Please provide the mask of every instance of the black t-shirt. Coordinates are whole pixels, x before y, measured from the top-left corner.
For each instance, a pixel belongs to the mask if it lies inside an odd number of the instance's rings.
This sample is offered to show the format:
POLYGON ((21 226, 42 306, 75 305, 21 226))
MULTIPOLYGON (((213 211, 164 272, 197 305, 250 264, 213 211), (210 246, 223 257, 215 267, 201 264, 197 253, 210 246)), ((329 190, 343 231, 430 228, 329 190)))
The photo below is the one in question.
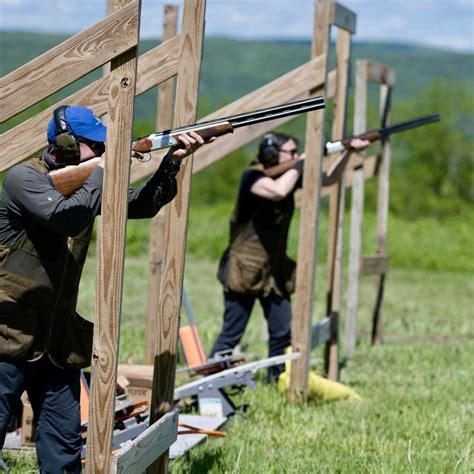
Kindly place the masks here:
POLYGON ((289 228, 294 209, 294 191, 300 186, 298 182, 285 198, 276 201, 256 195, 251 192, 251 187, 260 179, 266 176, 263 171, 250 168, 242 174, 236 206, 231 221, 231 242, 242 226, 251 221, 261 243, 270 255, 275 256, 280 256, 286 254, 286 248, 289 228))
POLYGON ((262 198, 254 194, 250 191, 251 187, 260 179, 266 176, 263 171, 252 169, 247 169, 243 174, 241 178, 237 201, 236 213, 234 218, 236 223, 244 223, 250 220, 257 205, 262 198))

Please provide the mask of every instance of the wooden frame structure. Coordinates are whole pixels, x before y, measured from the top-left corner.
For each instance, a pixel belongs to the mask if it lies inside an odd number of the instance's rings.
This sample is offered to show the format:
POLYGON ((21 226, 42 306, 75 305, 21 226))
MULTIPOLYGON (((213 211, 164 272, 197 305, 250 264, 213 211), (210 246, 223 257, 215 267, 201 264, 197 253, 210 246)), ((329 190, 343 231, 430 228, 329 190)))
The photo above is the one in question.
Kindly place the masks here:
MULTIPOLYGON (((306 394, 309 365, 309 357, 312 346, 312 330, 313 298, 320 199, 322 183, 321 179, 324 142, 323 128, 324 124, 324 113, 308 119, 306 136, 307 148, 307 155, 316 159, 306 160, 303 184, 296 288, 296 301, 292 327, 292 341, 293 351, 302 352, 302 357, 292 364, 291 380, 289 396, 291 400, 300 400, 306 394)), ((338 139, 344 135, 348 82, 351 36, 356 30, 356 15, 338 3, 324 0, 317 3, 315 26, 313 37, 313 55, 324 55, 327 61, 331 26, 339 28, 336 46, 336 68, 335 102, 332 124, 332 137, 338 139)), ((330 198, 330 227, 332 231, 328 256, 329 285, 327 317, 325 323, 329 325, 326 354, 328 376, 337 378, 338 363, 337 358, 338 316, 340 301, 340 254, 342 250, 342 208, 344 200, 344 179, 342 176, 335 186, 330 198)), ((321 341, 325 338, 319 337, 321 341)))
MULTIPOLYGON (((390 141, 387 139, 382 142, 379 154, 368 158, 363 158, 359 165, 353 169, 351 179, 352 190, 350 236, 348 291, 346 324, 345 331, 345 357, 351 356, 355 349, 357 334, 357 321, 359 280, 362 275, 375 275, 377 279, 376 284, 376 301, 373 314, 372 343, 381 342, 381 318, 384 284, 388 269, 388 259, 386 246, 388 226, 389 182, 391 151, 390 141), (376 255, 362 257, 362 230, 364 203, 364 181, 378 174, 377 211, 377 234, 376 255)), ((367 60, 357 60, 356 65, 356 71, 354 125, 354 134, 362 133, 367 130, 367 91, 369 81, 379 84, 379 115, 382 126, 388 126, 390 118, 390 100, 391 90, 395 84, 395 74, 394 70, 382 64, 367 60)))
MULTIPOLYGON (((336 77, 336 71, 327 72, 327 54, 329 39, 329 20, 325 17, 315 25, 315 38, 312 57, 310 61, 213 113, 202 120, 208 120, 249 110, 267 107, 275 104, 325 92, 326 98, 333 97, 337 94, 336 84, 339 84, 338 110, 338 118, 334 123, 334 133, 338 133, 344 121, 345 107, 347 92, 347 72, 336 77)), ((184 267, 178 268, 176 264, 184 259, 184 248, 181 254, 170 254, 169 250, 170 246, 176 246, 176 241, 185 241, 186 228, 183 222, 187 216, 187 211, 182 210, 181 221, 175 221, 173 230, 166 233, 166 247, 168 260, 174 259, 174 268, 168 268, 166 262, 162 265, 166 270, 165 274, 175 275, 173 284, 166 290, 162 280, 159 300, 164 300, 164 292, 172 290, 172 294, 168 294, 168 304, 173 305, 168 314, 174 314, 171 319, 159 311, 161 322, 149 323, 148 327, 156 327, 169 328, 172 323, 175 327, 170 332, 168 344, 159 350, 160 354, 167 353, 171 356, 166 374, 162 379, 174 381, 170 367, 175 367, 180 295, 184 267), (174 237, 170 243, 170 236, 174 237), (180 273, 176 275, 177 268, 180 273)), ((290 120, 291 117, 236 130, 234 134, 219 138, 219 147, 205 147, 197 151, 193 172, 198 172, 235 150, 272 129, 290 120)), ((317 219, 317 208, 319 204, 319 187, 314 184, 320 180, 321 165, 317 163, 317 156, 321 157, 323 117, 315 118, 316 113, 310 113, 308 121, 315 120, 307 127, 307 155, 316 157, 305 165, 305 175, 310 176, 306 188, 312 187, 305 202, 313 203, 306 211, 305 223, 310 222, 309 228, 314 230, 317 219), (319 141, 315 142, 317 136, 319 141)), ((355 15, 337 3, 322 1, 317 9, 322 11, 317 17, 322 18, 326 10, 332 23, 349 31, 355 32, 355 15)), ((142 178, 151 172, 156 166, 156 161, 152 160, 147 164, 132 169, 133 180, 142 178)), ((311 302, 313 298, 312 285, 301 290, 301 285, 296 297, 298 303, 302 291, 311 302)), ((340 66, 347 68, 349 58, 340 53, 340 66)), ((311 245, 300 244, 300 248, 309 249, 314 248, 316 235, 314 233, 311 245)), ((347 40, 351 36, 342 33, 344 47, 339 47, 348 51, 347 40)), ((152 152, 154 159, 163 156, 163 152, 152 152)), ((150 249, 150 254, 159 255, 160 250, 150 249)), ((299 261, 308 261, 308 256, 304 255, 299 261)), ((186 189, 182 188, 182 193, 187 194, 186 189)), ((305 281, 305 275, 299 279, 305 281)))
MULTIPOLYGON (((0 121, 3 122, 101 66, 107 71, 107 63, 111 62, 110 72, 86 87, 0 135, 0 145, 5 152, 0 161, 0 172, 18 163, 46 146, 46 124, 57 106, 67 104, 79 104, 92 108, 98 116, 107 115, 108 131, 107 144, 108 156, 124 156, 124 160, 106 160, 101 224, 98 245, 98 272, 93 359, 92 363, 91 410, 86 471, 91 472, 121 471, 128 461, 114 458, 111 465, 111 446, 120 319, 126 218, 126 198, 129 181, 131 133, 134 96, 143 92, 178 75, 179 96, 176 102, 175 123, 183 126, 195 120, 205 0, 185 0, 181 34, 167 41, 136 59, 141 0, 108 0, 108 11, 113 12, 104 19, 8 75, 0 79, 0 121), (29 140, 14 140, 19 136, 28 136, 29 140)), ((136 449, 129 447, 126 457, 132 456, 136 466, 146 467, 167 449, 177 436, 177 413, 173 410, 153 425, 137 440, 136 449), (153 458, 142 447, 154 445, 153 458), (163 438, 163 430, 169 430, 174 436, 163 438), (154 442, 161 438, 160 449, 154 442)))
MULTIPOLYGON (((13 72, 0 79, 0 123, 5 121, 97 68, 110 62, 110 71, 93 83, 0 135, 0 146, 5 152, 0 160, 0 172, 22 161, 46 145, 45 126, 57 106, 70 103, 91 107, 99 116, 107 115, 108 132, 101 220, 98 244, 96 307, 92 373, 91 401, 86 472, 129 472, 133 470, 166 471, 168 462, 167 449, 176 437, 178 413, 173 407, 176 360, 191 176, 270 130, 292 119, 285 118, 244 128, 219 139, 219 146, 199 149, 194 167, 192 156, 186 160, 178 177, 179 195, 151 223, 150 254, 150 280, 146 358, 154 367, 151 426, 119 456, 112 457, 113 418, 120 325, 128 185, 155 171, 164 152, 153 152, 151 162, 129 165, 134 97, 159 84, 157 128, 186 125, 196 121, 199 76, 206 0, 185 0, 181 33, 177 34, 177 8, 166 6, 163 40, 161 45, 137 58, 141 0, 108 0, 109 16, 13 72), (29 141, 15 141, 16 136, 29 136, 29 141)), ((367 273, 369 259, 360 262, 361 206, 360 183, 370 166, 361 163, 362 157, 352 156, 346 172, 332 188, 322 189, 321 173, 331 162, 323 163, 324 112, 309 112, 306 130, 306 155, 302 199, 295 309, 292 328, 293 350, 302 353, 302 357, 293 363, 289 399, 300 400, 306 392, 310 350, 316 342, 326 342, 326 366, 329 377, 338 378, 338 326, 341 303, 342 241, 345 186, 352 179, 354 214, 351 227, 351 261, 357 275, 367 273), (330 222, 329 227, 327 316, 315 329, 311 327, 314 298, 314 284, 320 196, 330 195, 330 222)), ((356 15, 338 3, 328 0, 316 2, 311 59, 306 63, 213 113, 206 120, 324 93, 326 99, 335 98, 331 137, 336 140, 345 135, 345 127, 351 38, 356 26, 356 15), (330 26, 338 27, 335 71, 328 71, 330 26)), ((380 307, 386 270, 386 244, 390 147, 386 140, 379 162, 378 242, 376 258, 372 257, 379 279, 376 312, 374 316, 374 340, 380 336, 380 307)), ((367 62, 357 66, 357 78, 366 70, 365 83, 377 76, 381 84, 381 103, 385 104, 394 80, 393 72, 382 66, 367 62)), ((356 107, 357 132, 365 126, 361 102, 356 107)))

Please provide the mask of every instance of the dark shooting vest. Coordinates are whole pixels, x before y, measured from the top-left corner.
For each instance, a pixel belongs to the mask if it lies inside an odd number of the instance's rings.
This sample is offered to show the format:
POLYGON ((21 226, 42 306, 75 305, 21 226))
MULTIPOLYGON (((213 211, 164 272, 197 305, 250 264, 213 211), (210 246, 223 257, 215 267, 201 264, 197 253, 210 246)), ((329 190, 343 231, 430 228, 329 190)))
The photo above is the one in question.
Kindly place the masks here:
MULTIPOLYGON (((64 368, 81 368, 90 365, 92 345, 93 324, 79 316, 75 311, 81 274, 92 233, 93 223, 78 236, 72 239, 34 223, 27 223, 26 230, 19 240, 12 245, 0 245, 0 357, 32 361, 38 359, 46 352, 54 364, 64 368)), ((41 159, 33 159, 27 164, 45 173, 49 171, 41 159)))
MULTIPOLYGON (((294 210, 294 192, 292 191, 282 201, 275 201, 255 196, 255 205, 251 212, 250 219, 242 222, 238 222, 238 216, 242 215, 239 208, 241 204, 239 199, 234 210, 230 223, 230 243, 220 261, 218 276, 226 291, 230 291, 241 294, 267 296, 272 290, 279 295, 288 295, 294 292, 296 263, 286 255, 287 242, 290 223, 294 210)), ((263 169, 260 164, 249 168, 258 170, 263 169)))

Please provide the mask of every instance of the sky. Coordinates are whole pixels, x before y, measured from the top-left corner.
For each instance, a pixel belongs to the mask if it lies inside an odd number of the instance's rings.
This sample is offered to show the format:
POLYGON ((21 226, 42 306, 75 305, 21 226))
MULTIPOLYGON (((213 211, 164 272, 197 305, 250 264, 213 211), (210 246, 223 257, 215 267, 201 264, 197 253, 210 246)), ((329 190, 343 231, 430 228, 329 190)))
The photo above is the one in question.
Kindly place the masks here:
MULTIPOLYGON (((357 32, 354 39, 412 43, 463 52, 474 52, 474 0, 341 0, 342 4, 357 14, 357 32)), ((271 39, 275 38, 306 39, 311 37, 315 0, 207 0, 206 15, 206 36, 224 36, 246 39, 271 39)), ((105 14, 106 0, 0 0, 0 30, 14 30, 73 34, 100 20, 105 14)), ((183 0, 142 0, 141 38, 155 38, 161 35, 163 5, 167 3, 183 6, 183 0)))

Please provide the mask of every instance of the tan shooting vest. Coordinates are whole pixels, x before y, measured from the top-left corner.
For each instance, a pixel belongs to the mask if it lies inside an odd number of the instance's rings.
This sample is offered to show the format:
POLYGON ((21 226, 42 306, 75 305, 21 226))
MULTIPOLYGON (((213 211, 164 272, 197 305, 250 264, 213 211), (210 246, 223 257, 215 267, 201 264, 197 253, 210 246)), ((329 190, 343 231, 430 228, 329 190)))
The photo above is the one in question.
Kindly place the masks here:
MULTIPOLYGON (((79 316, 75 311, 80 279, 92 232, 92 224, 77 237, 71 238, 55 234, 55 238, 52 242, 42 236, 42 227, 33 223, 15 244, 10 246, 0 245, 0 357, 33 361, 39 359, 45 352, 55 364, 64 368, 81 368, 90 365, 92 345, 93 324, 79 316)), ((28 164, 47 174, 48 169, 41 159, 33 159, 28 164)))
MULTIPOLYGON (((238 222, 236 218, 239 214, 238 201, 230 222, 230 244, 221 259, 219 267, 218 278, 224 286, 225 291, 230 291, 241 294, 256 295, 267 295, 272 291, 280 295, 288 295, 294 292, 296 263, 286 255, 286 251, 289 228, 294 210, 294 195, 292 191, 285 199, 277 202, 261 198, 255 199, 256 205, 252 212, 251 218, 246 222, 238 222)), ((250 169, 264 169, 259 165, 254 165, 250 169)))

